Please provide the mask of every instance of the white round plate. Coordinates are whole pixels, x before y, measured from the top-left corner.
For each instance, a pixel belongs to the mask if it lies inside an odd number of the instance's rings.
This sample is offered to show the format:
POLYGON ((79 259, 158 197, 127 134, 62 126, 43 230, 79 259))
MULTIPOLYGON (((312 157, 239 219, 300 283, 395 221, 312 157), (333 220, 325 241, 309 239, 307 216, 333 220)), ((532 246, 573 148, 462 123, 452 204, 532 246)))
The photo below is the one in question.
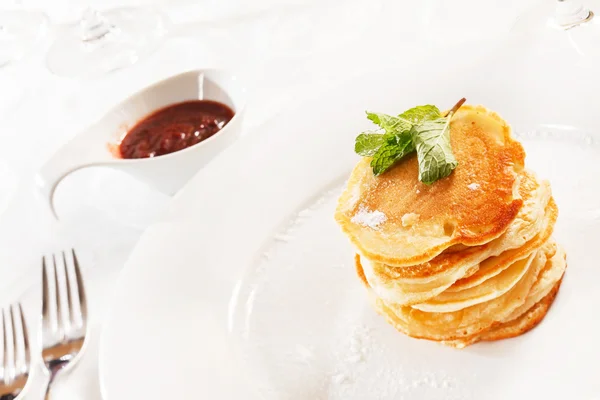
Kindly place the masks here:
POLYGON ((242 399, 453 399, 594 398, 600 391, 597 369, 600 292, 599 247, 600 219, 600 123, 594 108, 600 82, 593 65, 547 52, 532 53, 514 44, 475 64, 464 54, 437 52, 431 61, 366 74, 279 116, 237 144, 198 174, 173 202, 164 220, 148 229, 119 280, 113 306, 103 334, 101 348, 101 379, 105 400, 184 398, 242 399), (358 157, 352 152, 355 135, 370 126, 363 113, 367 109, 396 114, 414 105, 430 103, 448 108, 464 95, 470 103, 484 104, 510 121, 528 151, 527 165, 551 182, 560 213, 554 236, 567 250, 569 266, 558 299, 541 325, 522 337, 455 350, 435 343, 413 339, 398 333, 371 309, 354 270, 352 249, 332 219, 336 198, 358 157))

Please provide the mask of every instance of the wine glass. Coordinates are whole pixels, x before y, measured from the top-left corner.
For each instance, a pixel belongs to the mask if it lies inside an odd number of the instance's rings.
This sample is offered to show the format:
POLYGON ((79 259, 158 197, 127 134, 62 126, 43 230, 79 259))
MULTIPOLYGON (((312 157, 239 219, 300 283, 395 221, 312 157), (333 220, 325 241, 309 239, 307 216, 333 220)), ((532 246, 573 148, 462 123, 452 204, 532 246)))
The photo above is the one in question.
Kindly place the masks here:
POLYGON ((9 10, 0 10, 0 67, 4 67, 21 59, 34 47, 45 31, 48 23, 46 14, 39 12, 20 10, 9 10))
POLYGON ((585 5, 581 0, 543 0, 518 17, 512 29, 513 33, 532 38, 557 52, 561 51, 566 55, 571 55, 575 58, 584 59, 600 59, 600 48, 596 45, 600 39, 600 15, 595 15, 594 10, 600 14, 600 0, 585 1, 585 5))
POLYGON ((554 30, 563 31, 586 23, 593 19, 594 13, 579 0, 544 0, 537 3, 517 18, 513 28, 514 33, 537 33, 554 30))
POLYGON ((88 77, 104 74, 131 65, 153 53, 163 42, 168 31, 170 23, 167 17, 154 7, 148 6, 118 8, 101 12, 91 8, 85 9, 79 23, 68 26, 60 32, 46 54, 46 63, 49 70, 56 75, 67 77, 88 77))

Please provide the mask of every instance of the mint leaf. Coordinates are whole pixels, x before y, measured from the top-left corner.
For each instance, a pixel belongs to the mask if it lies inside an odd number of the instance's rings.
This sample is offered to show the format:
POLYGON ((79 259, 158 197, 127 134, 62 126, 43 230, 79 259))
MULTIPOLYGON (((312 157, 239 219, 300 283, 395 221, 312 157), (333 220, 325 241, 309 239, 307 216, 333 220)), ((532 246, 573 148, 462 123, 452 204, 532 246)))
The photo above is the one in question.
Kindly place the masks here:
POLYGON ((388 133, 400 133, 411 129, 413 125, 421 123, 425 121, 440 118, 442 117, 438 107, 431 105, 425 105, 412 108, 395 117, 387 114, 367 112, 367 118, 382 128, 388 133))
POLYGON ((415 124, 419 124, 429 120, 441 118, 441 113, 437 107, 429 105, 415 107, 408 110, 396 117, 385 114, 375 113, 367 113, 367 118, 378 125, 386 131, 385 137, 379 138, 368 137, 364 134, 359 135, 356 140, 355 151, 359 154, 367 156, 373 156, 371 163, 373 171, 376 176, 380 175, 408 154, 415 150, 411 129, 413 129, 415 124))
POLYGON ((416 124, 420 124, 426 121, 442 118, 440 111, 436 106, 430 105, 424 105, 412 108, 404 112, 398 116, 398 118, 408 123, 412 126, 416 124))
POLYGON ((367 118, 382 128, 386 134, 380 134, 365 132, 356 137, 355 152, 363 156, 372 156, 371 166, 375 175, 380 175, 408 154, 416 150, 419 164, 419 180, 424 183, 431 184, 437 180, 446 177, 455 169, 458 164, 452 152, 450 141, 450 120, 453 114, 466 101, 463 97, 450 111, 447 116, 443 116, 438 108, 433 105, 425 105, 412 108, 395 117, 387 114, 367 112, 367 118))
POLYGON ((397 162, 401 160, 405 156, 410 153, 415 149, 410 131, 401 134, 393 135, 385 135, 386 139, 384 143, 373 156, 370 164, 373 170, 374 175, 378 176, 387 170, 397 162))
POLYGON ((430 120, 414 126, 411 132, 412 139, 417 152, 419 167, 419 180, 426 184, 430 184, 451 174, 458 164, 456 159, 452 151, 450 140, 450 121, 452 114, 447 117, 430 120))
POLYGON ((375 113, 367 112, 367 118, 382 128, 388 133, 400 133, 404 131, 408 131, 413 126, 410 122, 403 119, 385 114, 379 113, 375 113))
POLYGON ((373 156, 385 142, 384 134, 366 133, 362 133, 356 137, 355 144, 355 152, 362 156, 373 156))

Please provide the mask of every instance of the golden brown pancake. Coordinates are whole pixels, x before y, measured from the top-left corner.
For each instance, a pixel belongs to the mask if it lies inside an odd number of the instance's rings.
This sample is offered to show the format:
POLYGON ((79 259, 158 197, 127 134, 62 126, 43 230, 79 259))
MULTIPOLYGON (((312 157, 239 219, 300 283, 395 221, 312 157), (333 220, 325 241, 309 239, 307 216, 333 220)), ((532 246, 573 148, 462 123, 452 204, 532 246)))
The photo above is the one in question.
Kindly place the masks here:
POLYGON ((458 348, 462 348, 480 341, 494 341, 516 337, 528 332, 534 328, 543 320, 554 301, 562 282, 562 278, 553 286, 548 294, 536 303, 517 318, 508 322, 498 324, 478 335, 460 340, 443 342, 444 344, 458 348))
POLYGON ((523 203, 517 191, 520 175, 523 170, 525 154, 521 145, 512 136, 510 126, 496 114, 480 106, 463 105, 454 115, 451 122, 451 143, 458 165, 451 175, 428 186, 418 181, 418 167, 416 155, 410 156, 379 177, 373 175, 369 158, 363 158, 353 170, 346 189, 340 198, 335 216, 337 221, 361 254, 373 261, 400 267, 425 263, 453 245, 477 246, 487 243, 503 234, 517 215, 523 203))
POLYGON ((485 332, 481 335, 480 340, 489 341, 494 341, 518 336, 529 331, 539 324, 546 315, 556 296, 562 282, 562 279, 553 286, 550 292, 537 303, 536 303, 518 318, 494 327, 489 331, 485 332))
POLYGON ((514 310, 512 314, 501 322, 508 322, 517 318, 548 294, 558 281, 562 279, 567 266, 566 259, 566 255, 564 250, 561 246, 554 244, 554 253, 548 256, 548 261, 540 273, 538 278, 532 287, 524 304, 515 310, 514 310))
MULTIPOLYGON (((478 341, 493 341, 515 337, 526 333, 534 328, 543 320, 554 300, 562 282, 562 276, 559 281, 555 283, 551 290, 540 300, 518 317, 510 321, 503 323, 499 323, 481 334, 472 337, 454 341, 444 341, 441 343, 458 348, 462 348, 468 345, 476 343, 478 341)), ((368 288, 368 283, 360 266, 360 263, 356 263, 356 271, 359 278, 364 285, 368 288)))
POLYGON ((461 291, 451 292, 445 291, 430 299, 422 303, 412 305, 413 308, 428 312, 448 312, 457 311, 467 307, 489 301, 504 294, 517 284, 522 278, 529 268, 537 253, 536 250, 526 257, 516 261, 511 264, 500 273, 476 286, 471 287, 461 291))
POLYGON ((552 234, 558 211, 555 202, 551 199, 546 210, 546 214, 535 223, 542 229, 528 241, 521 243, 529 234, 514 235, 518 240, 507 240, 500 238, 486 245, 469 248, 465 250, 447 255, 445 253, 435 258, 444 260, 439 264, 447 264, 447 270, 427 280, 411 280, 398 275, 399 268, 393 268, 383 264, 373 262, 361 256, 362 267, 370 285, 377 295, 387 302, 405 305, 422 303, 440 294, 458 284, 466 289, 475 285, 467 284, 475 280, 479 284, 508 268, 515 261, 526 257, 539 248, 549 239, 552 234), (518 247, 503 251, 507 243, 522 244, 518 247), (480 274, 479 269, 483 266, 484 272, 480 274), (469 270, 473 271, 470 276, 466 277, 469 270))
POLYGON ((533 263, 523 278, 509 291, 503 295, 493 300, 454 312, 442 313, 430 313, 417 310, 409 306, 402 306, 386 303, 375 295, 373 291, 368 291, 377 311, 386 318, 388 322, 401 332, 412 337, 437 341, 450 341, 473 336, 491 327, 494 323, 507 317, 515 309, 524 303, 526 297, 542 266, 533 263))
MULTIPOLYGON (((457 291, 446 290, 435 297, 422 304, 413 305, 413 307, 423 311, 434 312, 443 312, 454 311, 495 298, 505 293, 517 283, 522 277, 528 267, 528 263, 534 262, 534 257, 542 257, 546 260, 551 258, 556 254, 557 246, 553 239, 548 239, 541 248, 537 248, 524 258, 512 263, 507 268, 501 267, 501 272, 492 276, 476 285, 457 291)), ((486 260, 481 264, 490 263, 505 264, 507 259, 515 259, 509 254, 514 252, 523 254, 521 248, 507 251, 498 257, 492 257, 486 260)), ((538 276, 537 284, 541 280, 538 276)), ((527 308, 531 307, 530 303, 527 308)))
POLYGON ((542 230, 546 210, 551 197, 551 190, 548 181, 539 181, 533 172, 525 170, 519 180, 519 195, 523 201, 523 205, 515 218, 504 233, 499 238, 480 246, 474 246, 454 245, 433 259, 425 263, 403 267, 386 266, 395 279, 406 278, 406 283, 428 282, 451 270, 451 266, 456 266, 462 262, 474 264, 479 262, 470 260, 485 252, 485 256, 497 255, 508 249, 519 247, 531 239, 542 230), (489 252, 493 249, 493 254, 489 252))
MULTIPOLYGON (((532 265, 529 274, 536 279, 521 282, 522 286, 529 285, 528 294, 524 295, 524 291, 520 291, 520 295, 509 302, 503 302, 512 306, 512 312, 507 312, 508 308, 500 308, 500 312, 495 313, 496 320, 488 321, 488 326, 476 333, 463 335, 467 330, 472 332, 473 326, 469 323, 474 319, 467 317, 460 322, 466 326, 455 327, 456 336, 449 332, 445 339, 439 336, 423 335, 417 333, 418 329, 408 326, 401 316, 395 311, 397 307, 389 306, 370 291, 371 297, 376 309, 386 320, 400 331, 413 337, 441 342, 446 345, 461 348, 481 340, 490 341, 517 336, 530 330, 538 324, 546 314, 559 288, 566 265, 564 250, 551 241, 545 244, 538 258, 537 265, 532 265), (515 307, 517 303, 521 305, 515 307)), ((421 312, 421 316, 426 319, 428 314, 431 314, 431 322, 436 320, 440 327, 448 323, 452 324, 456 319, 457 313, 428 313, 421 312), (448 318, 439 318, 445 314, 448 318)), ((360 258, 356 257, 356 268, 357 274, 366 287, 370 288, 360 264, 360 258)), ((481 314, 479 318, 487 319, 485 315, 489 310, 479 307, 481 314)), ((494 307, 493 302, 488 302, 490 306, 494 307)), ((424 324, 418 323, 416 328, 424 324)))

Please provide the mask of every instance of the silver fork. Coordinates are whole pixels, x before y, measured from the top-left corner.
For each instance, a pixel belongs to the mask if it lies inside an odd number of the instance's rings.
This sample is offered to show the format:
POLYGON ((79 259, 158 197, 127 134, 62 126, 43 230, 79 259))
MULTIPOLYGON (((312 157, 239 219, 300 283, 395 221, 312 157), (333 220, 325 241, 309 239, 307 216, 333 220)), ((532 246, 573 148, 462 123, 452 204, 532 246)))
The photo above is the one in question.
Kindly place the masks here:
POLYGON ((30 350, 29 345, 28 332, 21 305, 8 306, 8 317, 5 309, 2 310, 2 334, 3 350, 0 362, 0 400, 9 400, 20 398, 19 394, 23 393, 29 376, 30 366, 30 350), (12 341, 12 347, 8 344, 12 341), (16 317, 14 310, 17 309, 16 317))
POLYGON ((43 292, 42 317, 42 356, 49 378, 45 393, 45 399, 49 399, 50 390, 57 375, 62 371, 70 368, 77 363, 84 347, 87 331, 87 305, 83 281, 77 257, 74 250, 71 250, 70 262, 64 251, 62 255, 62 269, 57 263, 57 257, 53 254, 51 262, 47 262, 45 256, 42 260, 43 272, 42 280, 43 292), (64 270, 64 289, 59 282, 59 269, 64 270), (54 280, 54 297, 53 302, 50 293, 50 280, 54 280), (66 295, 66 307, 62 302, 61 297, 66 295), (67 267, 72 263, 72 268, 67 267), (74 279, 70 278, 74 275, 74 279))

